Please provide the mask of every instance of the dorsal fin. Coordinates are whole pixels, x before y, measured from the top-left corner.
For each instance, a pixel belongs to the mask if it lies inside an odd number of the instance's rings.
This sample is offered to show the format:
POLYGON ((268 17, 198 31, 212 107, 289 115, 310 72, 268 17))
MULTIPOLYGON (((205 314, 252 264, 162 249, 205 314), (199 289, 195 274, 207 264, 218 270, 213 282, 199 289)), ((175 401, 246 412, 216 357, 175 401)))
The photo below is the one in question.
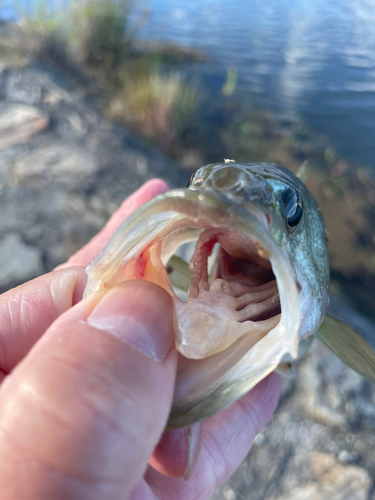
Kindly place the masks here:
POLYGON ((298 178, 304 183, 305 183, 308 177, 307 170, 308 161, 306 159, 300 166, 295 174, 297 178, 298 178))

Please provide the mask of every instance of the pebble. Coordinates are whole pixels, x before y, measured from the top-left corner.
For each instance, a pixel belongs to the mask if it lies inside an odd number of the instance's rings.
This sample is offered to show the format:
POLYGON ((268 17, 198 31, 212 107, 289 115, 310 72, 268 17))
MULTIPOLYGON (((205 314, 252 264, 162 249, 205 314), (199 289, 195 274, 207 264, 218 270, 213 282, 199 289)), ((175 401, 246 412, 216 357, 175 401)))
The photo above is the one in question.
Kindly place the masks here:
POLYGON ((49 118, 47 114, 34 107, 20 104, 8 104, 0 106, 0 150, 5 149, 18 144, 23 144, 29 141, 32 137, 48 127, 49 123, 49 118))

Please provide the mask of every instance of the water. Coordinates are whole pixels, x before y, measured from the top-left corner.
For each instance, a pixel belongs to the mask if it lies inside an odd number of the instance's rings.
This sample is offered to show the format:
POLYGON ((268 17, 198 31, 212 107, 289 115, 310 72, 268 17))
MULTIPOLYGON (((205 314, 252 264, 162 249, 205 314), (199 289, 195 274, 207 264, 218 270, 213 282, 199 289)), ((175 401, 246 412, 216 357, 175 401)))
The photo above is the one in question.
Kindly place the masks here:
POLYGON ((238 88, 243 91, 251 104, 285 115, 298 115, 319 133, 327 134, 340 155, 357 164, 375 164, 375 4, 370 0, 266 0, 256 0, 249 2, 242 0, 191 0, 185 3, 178 0, 149 0, 151 15, 148 23, 140 35, 145 38, 168 41, 202 50, 210 56, 212 62, 201 67, 202 77, 214 87, 222 85, 228 67, 236 67, 238 71, 238 88))
MULTIPOLYGON (((208 63, 186 64, 183 70, 190 78, 199 80, 205 92, 221 105, 221 89, 225 81, 228 68, 236 68, 238 72, 236 95, 238 102, 268 110, 274 115, 289 118, 301 118, 317 136, 325 134, 339 157, 347 160, 350 166, 344 175, 349 181, 347 191, 334 195, 335 188, 322 195, 325 187, 324 183, 315 183, 315 194, 325 215, 331 235, 330 246, 331 265, 336 281, 343 281, 342 285, 357 302, 356 307, 375 319, 372 296, 375 288, 375 240, 373 227, 375 223, 375 181, 364 190, 349 192, 351 181, 360 177, 359 165, 369 165, 375 178, 375 142, 373 138, 375 130, 375 3, 370 0, 285 0, 191 0, 184 2, 173 0, 148 0, 150 18, 139 34, 145 40, 160 40, 203 51, 208 57, 208 63)), ((15 1, 22 2, 23 10, 32 11, 38 3, 48 4, 56 9, 65 8, 70 0, 0 0, 0 18, 15 19, 15 1)), ((213 113, 209 121, 204 121, 206 135, 202 142, 214 135, 217 120, 223 118, 213 113)), ((258 160, 259 156, 253 155, 248 160, 258 160)), ((202 112, 210 115, 206 108, 202 112)), ((218 160, 218 154, 211 156, 218 160)))
MULTIPOLYGON (((147 4, 151 13, 148 23, 140 34, 142 38, 163 40, 203 50, 211 59, 211 64, 201 65, 200 76, 212 89, 222 86, 228 66, 238 69, 238 89, 242 90, 251 104, 284 115, 298 115, 317 132, 328 135, 339 154, 355 164, 375 164, 375 143, 373 139, 375 128, 375 4, 370 0, 255 0, 191 0, 185 3, 178 0, 148 0, 147 4)), ((0 0, 0 16, 6 19, 15 19, 14 0, 0 0)), ((27 0, 21 0, 24 10, 29 10, 38 2, 27 0)), ((66 4, 65 0, 47 0, 48 4, 57 8, 66 4)))

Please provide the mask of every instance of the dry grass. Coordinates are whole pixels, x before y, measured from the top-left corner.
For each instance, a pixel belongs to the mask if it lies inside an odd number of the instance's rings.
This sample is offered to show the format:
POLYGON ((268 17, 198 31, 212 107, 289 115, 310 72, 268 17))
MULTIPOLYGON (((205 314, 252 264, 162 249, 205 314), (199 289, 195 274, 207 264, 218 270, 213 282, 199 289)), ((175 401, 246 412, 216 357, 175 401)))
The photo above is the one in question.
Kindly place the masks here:
POLYGON ((162 46, 159 53, 146 53, 132 52, 134 38, 145 17, 145 11, 136 0, 73 0, 65 13, 51 10, 42 2, 32 15, 23 13, 22 25, 25 32, 40 36, 42 41, 40 53, 51 42, 72 61, 86 67, 106 87, 108 96, 107 109, 110 116, 122 122, 135 132, 155 142, 167 152, 171 152, 176 141, 192 116, 196 102, 197 90, 183 82, 178 72, 162 72, 160 68, 164 64, 165 54, 162 46), (134 21, 129 22, 130 15, 134 21))
POLYGON ((71 5, 69 12, 69 22, 67 42, 69 52, 87 64, 99 64, 105 70, 115 67, 125 59, 132 41, 128 20, 135 4, 130 0, 75 0, 71 5))
POLYGON ((39 2, 32 13, 28 13, 19 9, 21 18, 21 26, 25 32, 39 37, 44 41, 52 41, 57 42, 70 58, 76 62, 92 65, 100 65, 103 69, 107 70, 121 63, 126 57, 136 30, 137 23, 129 24, 129 16, 138 9, 135 0, 73 0, 65 11, 52 9, 46 2, 39 2))
POLYGON ((111 116, 124 122, 134 131, 157 143, 166 151, 171 151, 174 141, 178 139, 187 122, 193 116, 198 91, 191 86, 185 84, 178 73, 161 74, 158 70, 154 70, 145 75, 135 76, 127 73, 122 82, 122 88, 111 102, 109 110, 111 116))

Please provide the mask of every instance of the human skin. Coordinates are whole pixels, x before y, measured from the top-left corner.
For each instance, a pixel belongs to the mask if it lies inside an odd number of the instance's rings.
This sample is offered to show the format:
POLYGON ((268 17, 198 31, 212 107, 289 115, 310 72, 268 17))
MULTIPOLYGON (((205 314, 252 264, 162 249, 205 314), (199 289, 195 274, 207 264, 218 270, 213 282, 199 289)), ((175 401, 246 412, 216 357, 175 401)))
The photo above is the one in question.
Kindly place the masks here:
POLYGON ((162 180, 152 180, 144 185, 124 202, 100 233, 58 269, 7 292, 0 297, 0 499, 107 500, 208 499, 217 487, 236 469, 248 452, 255 436, 271 417, 280 395, 280 379, 273 373, 231 407, 193 427, 163 433, 171 406, 178 357, 173 343, 172 301, 165 291, 152 283, 135 281, 119 285, 105 294, 95 294, 82 301, 86 278, 84 269, 107 243, 116 229, 128 215, 156 195, 169 188, 162 180), (181 476, 190 477, 187 482, 181 476))

